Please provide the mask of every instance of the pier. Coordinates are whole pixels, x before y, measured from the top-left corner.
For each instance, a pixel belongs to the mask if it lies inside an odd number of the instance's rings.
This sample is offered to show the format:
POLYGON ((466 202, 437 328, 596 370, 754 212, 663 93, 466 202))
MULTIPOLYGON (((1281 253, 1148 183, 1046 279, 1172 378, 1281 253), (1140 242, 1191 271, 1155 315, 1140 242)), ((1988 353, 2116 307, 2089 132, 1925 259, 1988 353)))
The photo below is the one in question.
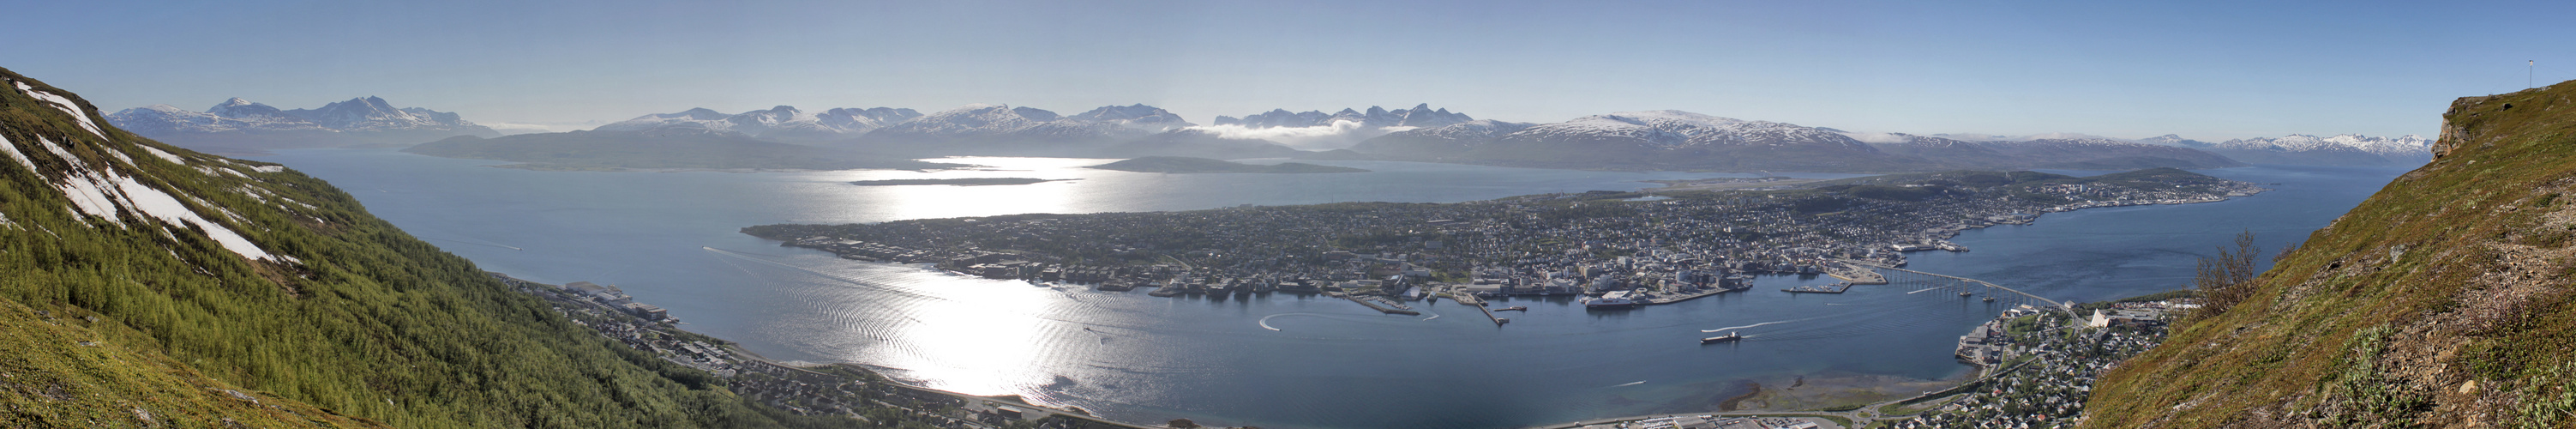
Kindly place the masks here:
MULTIPOLYGON (((1818 286, 1803 286, 1781 289, 1783 292, 1798 293, 1842 294, 1848 291, 1854 284, 1850 282, 1838 282, 1834 284, 1818 286)), ((1884 284, 1883 280, 1880 284, 1884 284)))
POLYGON ((1344 298, 1368 307, 1386 314, 1414 315, 1418 315, 1421 313, 1409 309, 1391 308, 1374 300, 1352 295, 1341 295, 1340 297, 1344 298))
POLYGON ((1494 323, 1498 326, 1505 324, 1505 320, 1494 315, 1493 311, 1487 307, 1486 303, 1481 297, 1477 297, 1471 294, 1465 294, 1461 293, 1449 295, 1452 300, 1461 304, 1471 306, 1478 309, 1494 323))
POLYGON ((1742 289, 1710 288, 1691 292, 1666 295, 1659 294, 1637 299, 1639 306, 1669 304, 1716 295, 1728 292, 1738 291, 1742 289))
POLYGON ((1971 283, 1979 285, 1995 290, 2001 290, 2044 303, 2073 315, 2076 313, 2070 304, 2049 299, 1996 284, 1976 279, 1919 271, 1861 261, 1844 260, 1840 262, 1858 266, 1902 272, 1934 277, 1958 280, 1964 283, 1971 283))

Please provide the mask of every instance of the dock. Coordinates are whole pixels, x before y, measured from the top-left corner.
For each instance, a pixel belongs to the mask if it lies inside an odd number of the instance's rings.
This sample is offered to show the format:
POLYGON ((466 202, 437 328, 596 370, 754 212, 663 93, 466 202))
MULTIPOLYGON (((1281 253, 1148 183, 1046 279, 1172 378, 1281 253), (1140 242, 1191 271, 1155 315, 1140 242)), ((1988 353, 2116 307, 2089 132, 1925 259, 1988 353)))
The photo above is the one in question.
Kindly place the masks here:
POLYGON ((1354 295, 1342 295, 1341 297, 1368 307, 1386 314, 1418 315, 1421 313, 1411 310, 1386 307, 1370 300, 1363 299, 1354 295))
POLYGON ((1815 286, 1803 286, 1781 289, 1782 291, 1792 293, 1840 294, 1848 291, 1853 285, 1853 283, 1847 282, 1839 282, 1831 285, 1815 286))
POLYGON ((1675 303, 1744 289, 1712 288, 1699 291, 1675 295, 1656 295, 1652 297, 1638 300, 1638 305, 1654 305, 1675 303))
POLYGON ((1487 307, 1487 302, 1480 297, 1469 294, 1457 293, 1448 295, 1452 301, 1477 308, 1491 321, 1498 326, 1505 324, 1505 320, 1494 315, 1493 311, 1487 307))
POLYGON ((1889 280, 1885 275, 1858 265, 1846 263, 1826 263, 1824 269, 1827 275, 1855 285, 1877 285, 1888 284, 1889 280))

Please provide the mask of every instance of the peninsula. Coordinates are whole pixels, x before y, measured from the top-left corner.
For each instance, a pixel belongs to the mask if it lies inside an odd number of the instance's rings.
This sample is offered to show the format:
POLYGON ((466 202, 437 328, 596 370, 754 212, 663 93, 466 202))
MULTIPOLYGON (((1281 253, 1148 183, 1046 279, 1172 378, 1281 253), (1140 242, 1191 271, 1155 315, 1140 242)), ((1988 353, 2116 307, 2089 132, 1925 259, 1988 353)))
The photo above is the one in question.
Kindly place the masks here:
POLYGON ((1154 295, 1248 296, 1276 292, 1346 295, 1380 310, 1405 310, 1400 301, 1446 296, 1472 302, 1481 297, 1508 295, 1599 295, 1615 292, 1641 306, 1743 289, 1742 274, 1846 272, 1843 260, 1902 267, 1906 251, 1968 251, 1946 240, 1961 230, 2033 222, 2040 214, 2096 207, 2210 202, 2265 191, 2251 184, 2174 169, 2152 169, 2088 177, 2031 172, 1963 171, 1876 176, 1805 183, 1787 189, 1666 192, 1666 199, 1644 200, 1645 193, 1609 191, 1537 195, 1458 203, 1342 203, 1296 206, 1260 206, 1177 212, 1017 215, 837 225, 767 225, 744 228, 743 232, 792 246, 827 250, 848 259, 938 264, 940 268, 984 277, 1081 284, 1112 292, 1155 286, 1154 295))
POLYGON ((1138 172, 1184 174, 1207 173, 1349 173, 1370 172, 1363 169, 1290 162, 1273 165, 1247 164, 1207 158, 1155 156, 1130 159, 1101 165, 1091 166, 1086 168, 1138 172))

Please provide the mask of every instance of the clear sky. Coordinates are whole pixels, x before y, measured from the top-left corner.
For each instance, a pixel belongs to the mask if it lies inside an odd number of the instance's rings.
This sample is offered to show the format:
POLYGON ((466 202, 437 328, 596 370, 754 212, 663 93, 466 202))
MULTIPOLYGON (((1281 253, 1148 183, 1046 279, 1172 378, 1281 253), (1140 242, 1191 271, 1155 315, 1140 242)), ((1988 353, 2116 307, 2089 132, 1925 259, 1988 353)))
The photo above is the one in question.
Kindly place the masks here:
POLYGON ((560 130, 701 106, 730 113, 787 104, 813 111, 834 107, 906 107, 931 112, 969 103, 1003 103, 1073 113, 1104 105, 1142 103, 1166 108, 1197 122, 1282 108, 1301 111, 1429 104, 1487 119, 1550 122, 1615 111, 1664 109, 1873 132, 2020 134, 2074 132, 2133 138, 2171 133, 2202 140, 2291 134, 2433 134, 2450 99, 2524 89, 2527 60, 2538 60, 2540 83, 2576 78, 2576 5, 2570 2, 1942 1, 1415 2, 1201 1, 862 2, 668 1, 247 1, 220 2, 23 2, 0 31, 0 65, 77 92, 108 110, 166 103, 197 111, 236 96, 292 110, 370 94, 487 123, 551 124, 560 130))

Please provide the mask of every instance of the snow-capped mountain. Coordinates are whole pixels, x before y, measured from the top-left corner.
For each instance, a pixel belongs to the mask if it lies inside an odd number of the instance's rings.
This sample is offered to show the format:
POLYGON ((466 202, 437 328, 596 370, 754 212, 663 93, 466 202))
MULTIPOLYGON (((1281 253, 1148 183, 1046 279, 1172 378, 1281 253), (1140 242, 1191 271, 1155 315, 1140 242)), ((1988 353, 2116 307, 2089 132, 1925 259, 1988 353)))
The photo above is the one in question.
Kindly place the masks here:
POLYGON ((2183 138, 2174 134, 2168 134, 2136 140, 2136 142, 2172 146, 2199 148, 2206 148, 2214 146, 2216 144, 2207 142, 2183 138))
MULTIPOLYGON (((2387 138, 2347 134, 2328 137, 2295 134, 2277 138, 2234 139, 2214 144, 2185 140, 2184 144, 2198 144, 2198 148, 2250 163, 2264 164, 2325 165, 2350 166, 2413 165, 2431 161, 2430 140, 2416 135, 2387 138)), ((2169 135, 2150 139, 2161 139, 2174 136, 2169 135)))
POLYGON ((2220 143, 2216 147, 2234 149, 2275 150, 2291 152, 2347 148, 2393 158, 2404 157, 2429 157, 2430 139, 2411 134, 2392 138, 2376 137, 2349 134, 2321 137, 2310 135, 2295 134, 2277 138, 2236 139, 2220 143))
POLYGON ((1164 109, 1138 104, 1127 106, 1106 106, 1064 118, 1068 120, 1111 124, 1123 128, 1154 133, 1158 133, 1190 127, 1195 125, 1164 109))
POLYGON ((1136 156, 1186 153, 1190 156, 1208 156, 1219 153, 1234 153, 1246 156, 1276 156, 1298 152, 1273 142, 1230 138, 1194 131, 1192 124, 1163 109, 1145 105, 1107 106, 1068 116, 1041 109, 994 104, 974 104, 935 113, 867 133, 854 143, 856 149, 881 152, 938 155, 1102 156, 1136 156))
POLYGON ((382 98, 369 96, 329 104, 315 109, 284 110, 238 98, 229 99, 202 112, 188 111, 164 104, 123 110, 106 116, 111 123, 140 135, 198 150, 247 152, 285 148, 418 143, 457 135, 498 136, 499 132, 463 119, 461 115, 415 107, 396 108, 382 98))
POLYGON ((1969 141, 1943 137, 1891 133, 1873 141, 1871 145, 1891 154, 1920 158, 1932 164, 1955 168, 2055 168, 2097 170, 2164 167, 2187 168, 2218 168, 2244 165, 2234 159, 2205 151, 2176 145, 2153 144, 2098 137, 1984 141, 1969 141))
POLYGON ((1436 161, 1458 157, 1475 148, 1504 136, 1530 128, 1538 124, 1485 120, 1476 120, 1446 126, 1414 129, 1392 133, 1363 141, 1349 149, 1354 151, 1399 159, 1429 160, 1436 161))
MULTIPOLYGON (((1357 152, 1393 159, 1570 168, 1856 171, 1911 171, 1964 168, 2037 168, 2126 169, 2154 167, 2209 168, 2242 165, 2225 157, 2198 150, 2093 137, 1979 141, 1905 134, 1866 134, 1777 122, 1736 119, 1672 110, 1622 112, 1582 117, 1558 123, 1536 124, 1479 121, 1391 133, 1352 147, 1357 152)), ((2040 137, 2069 137, 2081 135, 2055 134, 2040 137)))
POLYGON ((1728 146, 1772 146, 1811 145, 1834 146, 1850 149, 1867 148, 1865 144, 1840 133, 1823 129, 1776 122, 1739 120, 1674 110, 1621 112, 1580 118, 1560 123, 1539 125, 1508 135, 1503 139, 1550 140, 1592 140, 1624 138, 1655 146, 1682 146, 1705 145, 1728 146))
POLYGON ((1409 109, 1388 110, 1375 106, 1363 111, 1347 108, 1329 114, 1318 111, 1295 112, 1279 109, 1240 118, 1222 115, 1215 118, 1214 125, 1237 125, 1249 128, 1290 128, 1331 126, 1336 122, 1354 122, 1366 127, 1438 127, 1473 121, 1467 114, 1450 112, 1444 108, 1434 110, 1424 103, 1409 109))
POLYGON ((1749 121, 1671 110, 1626 112, 1589 116, 1563 122, 1533 125, 1485 121, 1477 121, 1393 133, 1363 142, 1353 151, 1399 159, 1541 167, 1578 168, 1753 170, 1768 169, 1822 171, 1878 171, 1903 169, 1902 160, 1834 131, 1777 122, 1749 121))
POLYGON ((924 116, 914 110, 882 107, 865 109, 835 108, 816 114, 808 114, 794 107, 781 105, 772 108, 729 115, 703 108, 695 108, 677 113, 653 114, 597 127, 594 131, 629 131, 667 133, 685 129, 704 130, 742 135, 766 140, 803 143, 844 140, 875 130, 924 116))

